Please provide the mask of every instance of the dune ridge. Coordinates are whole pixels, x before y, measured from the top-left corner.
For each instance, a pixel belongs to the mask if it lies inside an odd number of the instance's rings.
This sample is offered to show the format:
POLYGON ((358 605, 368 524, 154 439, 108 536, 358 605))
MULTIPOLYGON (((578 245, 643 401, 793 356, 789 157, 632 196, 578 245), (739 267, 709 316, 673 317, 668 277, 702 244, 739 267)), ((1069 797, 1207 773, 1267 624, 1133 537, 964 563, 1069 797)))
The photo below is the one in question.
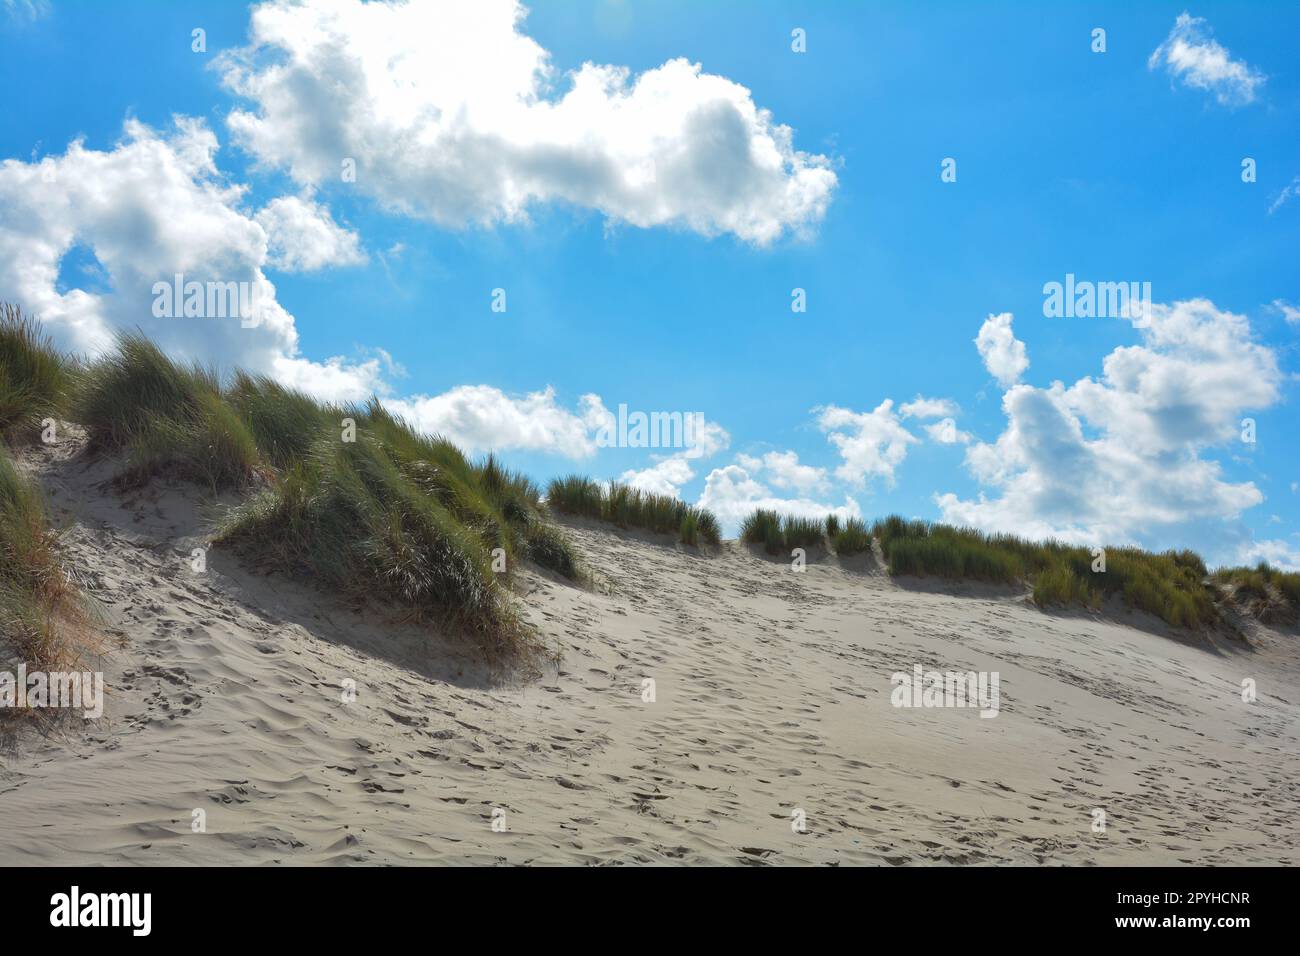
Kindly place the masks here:
POLYGON ((1043 614, 1015 587, 933 585, 891 578, 871 560, 813 556, 805 573, 730 541, 714 554, 576 519, 565 529, 590 563, 594 585, 585 588, 534 566, 519 573, 520 607, 548 650, 522 671, 506 672, 467 644, 430 640, 428 630, 387 619, 381 607, 349 608, 298 581, 255 574, 215 549, 203 574, 190 570, 189 553, 209 540, 218 507, 192 486, 161 481, 123 492, 108 491, 111 463, 86 464, 73 438, 27 450, 22 464, 40 476, 115 645, 102 658, 111 691, 104 720, 13 740, 0 777, 0 864, 615 864, 1285 864, 1300 861, 1297 659, 1295 636, 1245 621, 1250 643, 1181 637, 1146 615, 1043 614), (889 675, 915 666, 1000 673, 1000 714, 985 720, 974 710, 893 708, 889 675), (1241 701, 1243 678, 1259 685, 1255 703, 1241 701), (1107 831, 1093 833, 1094 809, 1106 810, 1107 831), (341 701, 342 681, 356 681, 356 701, 341 701))

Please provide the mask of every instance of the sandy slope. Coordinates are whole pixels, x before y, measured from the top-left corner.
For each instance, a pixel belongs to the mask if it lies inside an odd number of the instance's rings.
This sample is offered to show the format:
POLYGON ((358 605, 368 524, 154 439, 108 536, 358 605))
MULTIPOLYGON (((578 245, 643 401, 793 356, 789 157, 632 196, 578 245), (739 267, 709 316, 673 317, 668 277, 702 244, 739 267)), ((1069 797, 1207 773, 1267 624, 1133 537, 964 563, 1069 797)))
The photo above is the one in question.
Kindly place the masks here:
MULTIPOLYGON (((528 571, 522 578, 526 611, 562 658, 538 679, 503 681, 479 662, 371 609, 358 614, 301 585, 249 575, 215 551, 204 575, 189 570, 189 549, 202 543, 210 510, 192 490, 155 488, 126 499, 96 489, 108 472, 67 460, 40 464, 55 502, 68 510, 68 548, 119 641, 102 664, 113 689, 105 720, 86 728, 78 721, 47 738, 25 734, 0 768, 0 863, 858 863, 1294 863, 1300 860, 1300 639, 1256 630, 1254 647, 1193 645, 1112 621, 1042 614, 1009 592, 946 593, 897 585, 868 562, 844 569, 828 558, 800 574, 731 544, 711 558, 590 526, 572 529, 603 584, 589 591, 528 571), (891 707, 889 675, 913 666, 999 671, 1002 713, 985 720, 972 710, 908 710, 891 707), (1239 683, 1255 678, 1260 700, 1243 704, 1239 683), (1094 807, 1109 815, 1105 835, 1091 832, 1094 807), (340 702, 345 677, 359 685, 355 703, 340 702), (657 701, 642 702, 642 679, 656 681, 657 701), (207 832, 191 831, 195 808, 206 810, 207 832), (794 809, 806 812, 807 833, 790 827, 794 809), (494 807, 504 812, 504 832, 492 828, 494 807)), ((67 446, 40 454, 67 459, 67 446)))

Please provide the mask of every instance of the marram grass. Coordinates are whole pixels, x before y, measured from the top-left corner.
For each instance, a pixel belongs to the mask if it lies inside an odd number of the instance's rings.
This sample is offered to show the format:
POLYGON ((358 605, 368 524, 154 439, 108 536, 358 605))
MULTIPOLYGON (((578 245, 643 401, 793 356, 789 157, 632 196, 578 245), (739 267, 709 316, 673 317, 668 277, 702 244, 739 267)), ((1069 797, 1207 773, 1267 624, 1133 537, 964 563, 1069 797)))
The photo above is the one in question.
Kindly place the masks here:
POLYGON ((554 513, 585 517, 608 522, 623 528, 648 530, 655 533, 676 535, 681 542, 692 545, 718 545, 721 540, 719 523, 712 512, 685 503, 671 496, 646 492, 612 481, 604 485, 584 476, 572 475, 551 480, 546 492, 546 504, 554 513))

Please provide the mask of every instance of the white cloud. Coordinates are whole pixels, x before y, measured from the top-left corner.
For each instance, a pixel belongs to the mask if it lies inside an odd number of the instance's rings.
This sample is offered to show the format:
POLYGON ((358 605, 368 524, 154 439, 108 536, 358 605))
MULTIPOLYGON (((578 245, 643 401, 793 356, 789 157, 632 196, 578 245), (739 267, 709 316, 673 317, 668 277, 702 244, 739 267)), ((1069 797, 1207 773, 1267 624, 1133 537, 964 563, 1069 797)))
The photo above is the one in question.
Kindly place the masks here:
POLYGON ((906 457, 908 445, 918 442, 918 438, 901 426, 890 399, 886 399, 871 412, 861 413, 833 405, 813 410, 818 413, 818 425, 827 435, 828 439, 839 451, 843 462, 835 471, 836 476, 856 487, 862 487, 868 478, 877 477, 893 482, 895 469, 906 457))
POLYGON ((905 418, 912 417, 927 419, 957 416, 960 410, 958 405, 950 399, 944 398, 929 398, 918 395, 916 399, 911 402, 903 403, 899 408, 901 416, 905 418))
POLYGON ((319 366, 300 356, 294 317, 276 301, 274 285, 265 277, 269 245, 264 227, 240 209, 247 187, 227 183, 216 168, 217 137, 198 119, 177 118, 173 130, 163 135, 134 120, 126 122, 124 139, 109 151, 88 150, 77 140, 63 154, 28 163, 13 159, 0 163, 0 299, 15 301, 44 320, 47 330, 63 348, 93 354, 111 346, 114 330, 139 328, 180 359, 286 376, 314 396, 354 401, 385 390, 376 361, 353 364, 338 358, 319 366), (153 315, 154 283, 171 281, 179 273, 188 281, 245 283, 259 294, 262 322, 255 328, 243 328, 238 318, 161 318, 153 315), (59 291, 60 262, 75 247, 91 251, 101 268, 106 289, 59 291))
POLYGON ((797 453, 789 450, 784 452, 771 451, 758 458, 743 455, 737 456, 737 461, 752 474, 757 474, 761 470, 765 470, 767 479, 773 486, 782 489, 793 489, 804 493, 825 490, 828 486, 826 469, 801 464, 797 453))
POLYGON ((1030 365, 1024 343, 1015 338, 1011 328, 1013 317, 1011 313, 1002 313, 996 316, 991 314, 981 327, 975 341, 978 351, 985 366, 1003 388, 1011 387, 1030 365))
POLYGON ((1104 360, 1102 379, 1083 378, 1068 388, 1058 381, 1046 390, 1019 384, 1007 390, 1002 403, 1009 425, 994 444, 977 443, 967 450, 967 467, 982 484, 998 491, 998 497, 963 500, 950 493, 935 496, 945 521, 1036 537, 1053 536, 1080 542, 1156 542, 1184 545, 1197 521, 1234 518, 1264 499, 1253 483, 1226 481, 1219 462, 1201 457, 1204 449, 1237 440, 1240 419, 1246 410, 1268 407, 1277 400, 1281 378, 1274 352, 1251 341, 1247 319, 1202 300, 1152 305, 1149 327, 1139 328, 1142 344, 1114 349, 1104 360))
POLYGON ((1284 317, 1289 324, 1296 325, 1300 325, 1300 307, 1287 302, 1281 299, 1276 299, 1272 301, 1271 306, 1284 317))
POLYGON ((968 433, 957 428, 955 422, 952 418, 946 418, 940 421, 924 426, 925 430, 932 441, 942 444, 968 444, 973 440, 973 436, 968 433))
POLYGON ((358 234, 337 225, 326 207, 309 199, 289 196, 275 198, 256 214, 256 220, 267 233, 269 249, 268 266, 286 272, 310 272, 328 267, 365 264, 367 257, 361 248, 358 234))
POLYGON ((434 396, 414 396, 386 401, 384 405, 420 430, 444 436, 468 452, 517 449, 542 451, 576 459, 589 457, 597 451, 588 402, 597 396, 583 396, 583 414, 576 414, 558 405, 553 387, 514 398, 497 388, 486 385, 461 385, 434 396))
POLYGON ((1203 18, 1195 18, 1184 12, 1177 19, 1167 38, 1150 54, 1148 68, 1153 70, 1163 65, 1169 75, 1191 87, 1211 92, 1222 106, 1235 106, 1248 104, 1254 101, 1257 89, 1265 83, 1265 75, 1240 60, 1232 60, 1228 50, 1212 38, 1210 29, 1203 18))
POLYGON ((680 497, 680 488, 695 477, 695 473, 688 461, 684 457, 673 456, 664 459, 642 470, 627 470, 620 477, 620 481, 630 486, 644 491, 676 497, 680 497))
POLYGON ((843 504, 837 506, 803 497, 783 498, 778 496, 769 488, 753 478, 749 471, 737 464, 715 469, 706 476, 704 489, 697 504, 712 511, 718 518, 726 535, 734 536, 742 520, 753 511, 760 508, 774 510, 784 515, 800 517, 822 518, 833 512, 843 518, 861 517, 860 508, 856 501, 846 495, 843 504))
POLYGON ((272 0, 253 9, 249 46, 223 55, 218 62, 228 88, 254 105, 230 112, 227 123, 238 141, 266 165, 286 169, 298 183, 311 188, 340 181, 344 159, 356 161, 355 188, 393 210, 453 227, 523 219, 533 203, 560 202, 597 210, 610 220, 640 227, 678 225, 709 236, 727 232, 759 245, 809 228, 822 219, 837 181, 827 158, 795 150, 792 131, 755 104, 749 89, 679 58, 634 76, 627 68, 586 63, 561 82, 546 50, 519 30, 526 11, 514 0, 480 0, 471 4, 272 0))

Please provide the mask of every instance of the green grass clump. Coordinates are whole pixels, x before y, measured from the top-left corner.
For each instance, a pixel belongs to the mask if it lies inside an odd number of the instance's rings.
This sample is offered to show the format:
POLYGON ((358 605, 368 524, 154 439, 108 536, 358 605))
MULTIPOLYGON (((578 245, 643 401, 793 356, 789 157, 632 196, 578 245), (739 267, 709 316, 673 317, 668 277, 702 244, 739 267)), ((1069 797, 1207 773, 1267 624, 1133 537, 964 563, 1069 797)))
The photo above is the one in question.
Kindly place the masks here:
POLYGON ((934 575, 952 579, 972 579, 1003 583, 1027 582, 1033 585, 1035 602, 1041 605, 1080 605, 1097 609, 1107 597, 1119 598, 1130 608, 1146 611, 1175 626, 1189 628, 1212 625, 1220 619, 1213 595, 1205 585, 1206 569, 1201 557, 1190 551, 1155 553, 1132 547, 1106 548, 1106 571, 1093 571, 1093 551, 1055 541, 1036 542, 1005 534, 990 535, 974 530, 890 516, 875 523, 874 530, 893 574, 934 575))
POLYGON ((573 578, 578 565, 566 538, 545 518, 535 486, 503 468, 492 458, 474 465, 450 441, 417 433, 373 400, 363 408, 345 410, 356 426, 355 441, 342 441, 340 430, 328 428, 262 493, 234 512, 215 540, 275 569, 307 576, 348 596, 382 595, 410 607, 416 616, 448 619, 471 634, 485 650, 498 651, 514 648, 525 634, 503 582, 524 557, 573 578), (504 559, 505 576, 494 569, 504 559))
POLYGON ((322 405, 303 393, 282 386, 265 376, 253 376, 239 370, 235 375, 225 394, 226 401, 244 422, 259 452, 265 460, 276 468, 287 468, 305 459, 313 444, 329 433, 339 431, 346 412, 340 408, 322 405))
POLYGON ((1235 606, 1267 623, 1294 623, 1300 616, 1300 573, 1279 571, 1264 561, 1253 567, 1222 568, 1215 571, 1212 579, 1224 589, 1228 597, 1235 606))
POLYGON ((716 545, 720 543, 720 528, 715 516, 708 510, 689 505, 672 496, 647 492, 613 481, 603 485, 585 476, 572 475, 552 480, 547 489, 545 499, 547 506, 555 513, 589 518, 609 522, 626 529, 644 529, 655 533, 676 535, 681 542, 692 545, 716 545))
POLYGON ((167 469, 214 490, 247 486, 258 472, 261 457, 251 430, 232 405, 224 399, 215 373, 197 366, 186 367, 172 361, 157 346, 138 334, 121 334, 113 352, 86 365, 72 398, 72 416, 87 429, 93 450, 125 452, 128 468, 122 479, 139 483, 167 469))
POLYGON ((769 554, 776 554, 782 549, 784 542, 781 519, 779 512, 763 509, 757 509, 743 520, 740 530, 740 540, 747 544, 762 545, 769 554))
MULTIPOLYGON (((827 528, 833 525, 830 519, 823 520, 781 515, 777 511, 766 509, 756 509, 741 522, 740 541, 749 544, 762 545, 767 553, 774 554, 799 548, 806 548, 824 545, 827 538, 827 528)), ((834 524, 838 531, 838 523, 834 524)))
POLYGON ((825 533, 828 540, 834 540, 840 529, 839 520, 836 514, 831 513, 826 516, 825 521, 825 533))
MULTIPOLYGON (((57 549, 57 537, 50 529, 42 497, 36 484, 20 474, 5 449, 0 444, 0 633, 6 652, 17 654, 17 659, 36 669, 58 669, 70 660, 69 632, 84 620, 83 609, 75 590, 64 573, 57 549)), ((3 669, 13 671, 7 660, 3 669)))
POLYGON ((857 518, 850 518, 829 537, 836 554, 842 557, 870 551, 872 547, 872 534, 863 521, 857 518))
POLYGON ((54 347, 50 339, 42 333, 37 322, 15 305, 0 302, 0 438, 11 443, 33 438, 39 432, 43 419, 60 417, 76 370, 73 364, 54 347))

